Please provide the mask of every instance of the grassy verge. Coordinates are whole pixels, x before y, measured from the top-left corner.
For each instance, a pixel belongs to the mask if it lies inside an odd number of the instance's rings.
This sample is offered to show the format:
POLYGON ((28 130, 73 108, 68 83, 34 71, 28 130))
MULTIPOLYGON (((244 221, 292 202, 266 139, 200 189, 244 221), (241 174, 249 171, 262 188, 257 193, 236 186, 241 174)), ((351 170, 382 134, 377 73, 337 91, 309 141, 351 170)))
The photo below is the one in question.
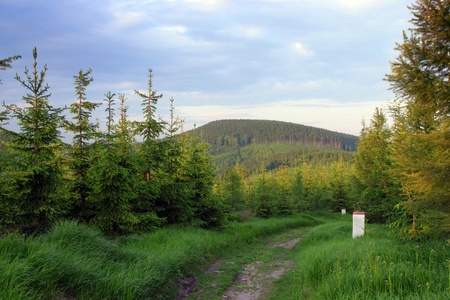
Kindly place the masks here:
POLYGON ((298 215, 290 217, 263 220, 251 219, 244 223, 235 223, 227 229, 221 232, 190 228, 166 227, 149 234, 129 236, 113 240, 105 238, 100 232, 73 222, 65 222, 55 227, 48 234, 32 238, 26 238, 14 235, 3 236, 0 240, 0 299, 65 299, 73 297, 77 299, 172 299, 176 292, 177 279, 194 274, 214 258, 224 254, 229 250, 254 241, 258 238, 281 232, 287 229, 320 224, 324 218, 308 215, 298 215))
POLYGON ((296 263, 296 267, 289 273, 277 282, 270 299, 450 299, 450 273, 449 258, 450 248, 449 241, 437 240, 419 243, 399 241, 390 235, 386 227, 370 225, 365 237, 351 239, 352 224, 350 218, 344 217, 342 221, 324 224, 313 228, 307 237, 296 246, 296 253, 292 258, 296 263))

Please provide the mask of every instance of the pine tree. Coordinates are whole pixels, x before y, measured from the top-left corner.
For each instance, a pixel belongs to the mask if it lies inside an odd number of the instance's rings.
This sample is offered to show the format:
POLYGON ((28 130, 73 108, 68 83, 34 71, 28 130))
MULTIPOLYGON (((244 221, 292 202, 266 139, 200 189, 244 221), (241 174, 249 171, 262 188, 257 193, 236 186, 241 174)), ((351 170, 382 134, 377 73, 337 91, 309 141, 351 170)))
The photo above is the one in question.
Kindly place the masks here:
MULTIPOLYGON (((395 174, 399 177, 407 200, 403 203, 403 207, 415 217, 421 217, 428 220, 431 224, 421 223, 422 229, 431 228, 435 231, 440 231, 446 234, 450 234, 450 150, 450 110, 450 72, 449 68, 450 62, 450 0, 419 0, 409 8, 413 15, 411 22, 414 26, 408 34, 404 32, 403 43, 397 45, 396 50, 400 53, 396 61, 391 63, 391 74, 386 76, 397 99, 391 108, 394 119, 394 127, 392 153, 395 174)), ((418 224, 413 222, 411 233, 417 233, 419 229, 418 224)))
POLYGON ((59 127, 63 120, 62 109, 52 107, 49 103, 49 86, 44 82, 47 69, 46 64, 41 72, 37 69, 37 49, 33 48, 33 55, 34 62, 32 71, 25 68, 25 80, 16 74, 15 78, 27 91, 27 95, 22 98, 26 105, 22 107, 13 104, 4 106, 9 115, 17 120, 20 128, 20 133, 12 132, 1 126, 1 133, 5 133, 13 138, 7 146, 14 156, 14 160, 4 169, 1 178, 4 205, 2 209, 2 220, 27 232, 41 231, 46 229, 63 213, 66 206, 64 188, 61 169, 61 157, 62 145, 59 127))

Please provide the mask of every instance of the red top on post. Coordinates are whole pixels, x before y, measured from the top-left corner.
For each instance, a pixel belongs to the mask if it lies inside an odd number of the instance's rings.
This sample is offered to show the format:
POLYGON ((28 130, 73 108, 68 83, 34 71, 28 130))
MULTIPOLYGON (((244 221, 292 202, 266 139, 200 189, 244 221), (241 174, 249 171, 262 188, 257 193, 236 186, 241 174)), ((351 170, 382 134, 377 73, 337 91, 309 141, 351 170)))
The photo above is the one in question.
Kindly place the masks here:
POLYGON ((353 215, 365 215, 365 212, 354 212, 353 215))

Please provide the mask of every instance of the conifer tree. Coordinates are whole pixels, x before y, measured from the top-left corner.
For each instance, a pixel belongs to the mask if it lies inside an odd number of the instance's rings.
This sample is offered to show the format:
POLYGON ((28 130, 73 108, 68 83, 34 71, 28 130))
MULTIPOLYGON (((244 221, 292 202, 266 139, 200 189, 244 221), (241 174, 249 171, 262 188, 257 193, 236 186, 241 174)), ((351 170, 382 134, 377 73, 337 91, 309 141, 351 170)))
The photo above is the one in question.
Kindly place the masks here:
POLYGON ((231 206, 234 211, 237 207, 242 206, 244 199, 244 194, 242 178, 241 171, 238 163, 236 166, 232 168, 226 169, 224 176, 224 191, 226 202, 231 206))
MULTIPOLYGON (((449 102, 450 96, 450 53, 449 49, 450 41, 450 0, 418 0, 410 7, 413 17, 410 22, 415 26, 408 33, 404 32, 403 42, 395 47, 399 54, 395 62, 391 62, 391 74, 387 75, 387 79, 390 83, 396 99, 391 108, 394 119, 394 128, 392 150, 392 156, 394 167, 394 171, 400 180, 406 199, 402 206, 413 216, 427 219, 427 223, 422 223, 422 229, 431 228, 446 234, 450 234, 450 208, 449 204, 450 178, 450 107, 449 102)), ((410 232, 416 234, 420 229, 414 221, 410 232)))
POLYGON ((277 210, 278 214, 283 215, 291 215, 294 211, 294 205, 292 200, 292 196, 289 181, 288 170, 285 164, 278 168, 276 173, 277 179, 277 210))
POLYGON ((397 186, 392 175, 392 168, 391 141, 392 133, 387 124, 387 119, 382 109, 377 108, 368 126, 364 124, 361 131, 360 140, 357 146, 357 153, 355 157, 355 165, 359 180, 365 185, 365 189, 358 204, 358 208, 366 212, 369 220, 375 222, 386 222, 391 223, 391 217, 393 208, 398 202, 398 193, 397 186))
POLYGON ((118 138, 114 131, 113 123, 115 94, 109 92, 105 94, 107 105, 106 112, 108 113, 107 120, 107 130, 105 134, 104 140, 107 144, 103 144, 98 154, 98 158, 94 162, 88 173, 92 190, 90 194, 87 198, 89 204, 95 211, 90 223, 99 228, 105 232, 117 234, 132 229, 135 225, 139 223, 139 219, 134 212, 133 208, 133 204, 138 197, 138 186, 137 170, 131 161, 128 152, 120 153, 120 145, 117 140, 118 138))
POLYGON ((255 197, 254 195, 255 200, 254 211, 258 216, 265 217, 269 217, 276 214, 276 210, 275 203, 276 195, 273 182, 267 173, 264 167, 258 177, 258 180, 255 187, 255 197))
POLYGON ((340 155, 339 162, 334 164, 333 172, 331 181, 332 195, 333 200, 332 207, 333 211, 339 212, 343 209, 350 209, 349 204, 349 193, 348 189, 349 185, 344 181, 346 181, 346 177, 344 173, 344 166, 343 157, 340 155))
POLYGON ((28 92, 22 99, 25 103, 24 108, 13 104, 4 106, 10 117, 15 118, 20 128, 20 133, 12 132, 1 126, 1 133, 5 133, 13 138, 7 146, 14 156, 14 160, 4 169, 1 178, 2 189, 5 198, 2 215, 3 220, 27 232, 41 231, 47 229, 63 212, 66 207, 62 178, 60 153, 62 149, 61 137, 59 129, 63 120, 62 109, 52 107, 49 103, 49 86, 45 82, 47 66, 40 72, 37 67, 37 49, 33 48, 33 55, 34 62, 32 70, 25 68, 25 79, 16 74, 15 78, 28 92))
POLYGON ((159 136, 162 132, 164 127, 164 123, 159 121, 155 118, 156 105, 158 100, 163 97, 163 94, 157 94, 157 92, 153 90, 153 76, 152 69, 149 69, 148 94, 135 90, 135 92, 142 100, 142 109, 144 116, 144 121, 139 125, 138 130, 140 134, 144 137, 144 141, 153 140, 159 136))
POLYGON ((141 158, 140 171, 141 176, 145 183, 141 186, 139 199, 136 205, 141 213, 148 216, 148 227, 156 226, 159 223, 164 220, 164 212, 161 219, 154 219, 155 210, 159 213, 165 207, 155 207, 155 202, 161 194, 162 183, 160 179, 161 170, 160 167, 164 162, 166 158, 165 145, 158 143, 157 139, 163 131, 165 123, 156 119, 155 114, 157 101, 164 96, 156 92, 153 88, 153 74, 151 69, 149 69, 148 82, 148 93, 146 93, 135 90, 135 93, 142 99, 141 103, 144 121, 138 123, 136 129, 137 134, 143 137, 143 141, 138 150, 141 158), (155 224, 152 223, 157 220, 155 224))
POLYGON ((293 201, 294 206, 298 211, 303 212, 305 209, 305 186, 303 180, 302 170, 298 169, 300 170, 296 170, 293 178, 291 184, 291 193, 293 201))
POLYGON ((94 80, 91 75, 92 70, 90 69, 84 73, 81 69, 78 75, 74 76, 75 86, 75 91, 78 98, 69 108, 71 114, 73 114, 72 121, 67 121, 65 125, 65 129, 74 134, 70 155, 70 160, 69 165, 70 169, 73 174, 72 179, 71 190, 74 194, 74 196, 78 203, 75 204, 76 216, 85 208, 85 201, 91 190, 87 177, 87 173, 91 165, 91 156, 92 145, 89 141, 93 138, 96 129, 96 125, 90 122, 91 112, 101 105, 101 103, 94 103, 86 100, 86 87, 94 80))

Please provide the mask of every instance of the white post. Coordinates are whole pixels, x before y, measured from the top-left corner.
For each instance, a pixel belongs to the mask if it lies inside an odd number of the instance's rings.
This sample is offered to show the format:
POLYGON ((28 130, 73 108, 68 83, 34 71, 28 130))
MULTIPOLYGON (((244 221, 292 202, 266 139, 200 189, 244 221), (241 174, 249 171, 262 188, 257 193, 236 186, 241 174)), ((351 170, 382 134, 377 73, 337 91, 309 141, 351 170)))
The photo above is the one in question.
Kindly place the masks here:
POLYGON ((345 215, 346 213, 346 209, 341 209, 342 214, 345 215))
POLYGON ((353 238, 356 238, 364 235, 365 227, 365 212, 354 212, 353 215, 353 238))

